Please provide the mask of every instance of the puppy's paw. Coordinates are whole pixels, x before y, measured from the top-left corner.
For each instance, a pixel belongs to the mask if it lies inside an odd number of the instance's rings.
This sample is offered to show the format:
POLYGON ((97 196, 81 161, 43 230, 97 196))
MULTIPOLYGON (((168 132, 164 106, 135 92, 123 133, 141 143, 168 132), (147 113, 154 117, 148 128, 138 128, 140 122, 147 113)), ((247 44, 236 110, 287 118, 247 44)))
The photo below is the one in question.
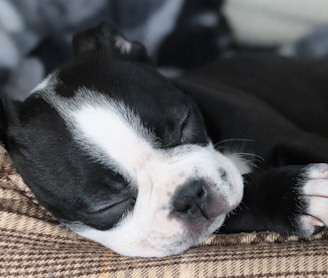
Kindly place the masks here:
POLYGON ((303 212, 298 220, 300 234, 304 236, 310 236, 328 226, 328 164, 322 163, 316 164, 311 164, 305 168, 305 171, 302 176, 300 183, 301 202, 304 207, 303 212))

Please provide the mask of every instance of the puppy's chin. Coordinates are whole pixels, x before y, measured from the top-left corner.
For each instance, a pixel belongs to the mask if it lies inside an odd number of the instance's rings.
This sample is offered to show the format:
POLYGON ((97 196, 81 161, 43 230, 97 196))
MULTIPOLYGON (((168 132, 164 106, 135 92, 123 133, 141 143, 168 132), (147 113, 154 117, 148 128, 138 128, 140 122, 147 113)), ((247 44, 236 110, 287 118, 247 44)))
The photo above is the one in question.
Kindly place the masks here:
MULTIPOLYGON (((179 254, 193 247, 201 244, 205 240, 224 223, 225 215, 220 215, 211 225, 196 238, 188 232, 183 229, 180 223, 172 221, 172 225, 177 226, 172 230, 176 231, 179 227, 180 232, 176 234, 167 232, 164 234, 162 229, 155 229, 146 235, 141 232, 140 228, 143 223, 136 223, 135 228, 130 225, 120 225, 116 228, 106 231, 102 231, 86 226, 78 224, 76 225, 68 225, 69 228, 78 234, 99 243, 117 253, 124 256, 135 257, 165 257, 179 254)), ((124 222, 130 222, 127 218, 124 222)))

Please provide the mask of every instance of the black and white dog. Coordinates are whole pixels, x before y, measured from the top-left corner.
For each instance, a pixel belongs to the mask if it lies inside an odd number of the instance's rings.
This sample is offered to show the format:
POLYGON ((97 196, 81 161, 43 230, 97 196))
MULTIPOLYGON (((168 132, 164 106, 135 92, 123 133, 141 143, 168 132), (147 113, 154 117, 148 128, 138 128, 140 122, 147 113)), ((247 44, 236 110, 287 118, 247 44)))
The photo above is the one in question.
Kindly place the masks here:
POLYGON ((70 229, 119 253, 128 256, 157 257, 177 254, 200 243, 215 231, 232 232, 266 230, 310 236, 328 225, 328 163, 328 130, 326 122, 328 118, 328 61, 298 61, 269 56, 244 56, 226 59, 173 81, 167 80, 153 68, 142 45, 128 41, 110 25, 103 24, 98 27, 76 35, 72 43, 77 57, 47 77, 24 102, 3 107, 7 112, 6 146, 18 170, 41 204, 70 229), (248 163, 249 158, 240 152, 250 152, 262 159, 258 162, 248 163))

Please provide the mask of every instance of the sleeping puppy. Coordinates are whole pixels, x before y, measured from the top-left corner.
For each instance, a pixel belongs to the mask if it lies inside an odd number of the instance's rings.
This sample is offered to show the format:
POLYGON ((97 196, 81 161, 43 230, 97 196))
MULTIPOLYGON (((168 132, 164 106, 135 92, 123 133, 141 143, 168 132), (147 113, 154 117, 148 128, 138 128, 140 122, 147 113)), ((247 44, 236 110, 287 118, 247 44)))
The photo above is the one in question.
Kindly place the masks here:
POLYGON ((294 62, 284 59, 267 57, 231 59, 207 67, 172 82, 161 76, 151 64, 142 45, 128 41, 108 23, 74 36, 73 46, 77 57, 54 72, 38 85, 24 102, 3 107, 7 114, 6 146, 18 170, 41 204, 70 229, 125 256, 158 257, 177 254, 199 244, 215 231, 231 232, 268 230, 310 236, 328 223, 328 165, 323 163, 328 161, 328 133, 324 123, 327 118, 327 81, 321 71, 327 69, 326 64, 318 65, 310 63, 294 62), (264 160, 252 167, 239 152, 252 152, 264 160))

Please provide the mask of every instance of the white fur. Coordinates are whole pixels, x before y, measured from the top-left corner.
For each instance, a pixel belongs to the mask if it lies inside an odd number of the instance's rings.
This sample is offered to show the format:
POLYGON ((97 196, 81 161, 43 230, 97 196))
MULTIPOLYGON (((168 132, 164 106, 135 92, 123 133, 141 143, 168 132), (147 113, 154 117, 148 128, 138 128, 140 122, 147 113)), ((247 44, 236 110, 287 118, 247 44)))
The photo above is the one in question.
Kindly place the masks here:
MULTIPOLYGON (((118 169, 124 169, 124 173, 131 174, 141 169, 142 165, 151 155, 152 149, 149 143, 151 137, 142 126, 138 117, 131 112, 127 110, 123 112, 123 108, 121 104, 113 101, 109 104, 105 99, 104 105, 100 104, 96 105, 85 104, 77 110, 71 112, 71 119, 74 123, 76 137, 83 145, 92 143, 91 144, 101 149, 100 151, 106 154, 105 160, 111 160, 110 164, 118 163, 118 169)), ((91 154, 95 157, 99 156, 96 150, 91 154)))
POLYGON ((31 92, 30 95, 31 95, 37 92, 49 92, 53 93, 53 89, 57 82, 58 82, 56 78, 56 73, 51 73, 53 74, 50 74, 45 78, 37 85, 35 87, 31 92))
POLYGON ((241 156, 237 155, 236 154, 227 152, 228 153, 224 153, 225 156, 232 161, 242 175, 248 174, 252 172, 252 168, 250 162, 245 159, 241 156))
POLYGON ((328 164, 322 163, 313 164, 308 167, 304 177, 304 184, 302 188, 302 194, 303 194, 308 207, 305 215, 300 217, 299 223, 300 221, 301 228, 305 235, 309 236, 313 234, 315 230, 315 227, 328 226, 328 164))

